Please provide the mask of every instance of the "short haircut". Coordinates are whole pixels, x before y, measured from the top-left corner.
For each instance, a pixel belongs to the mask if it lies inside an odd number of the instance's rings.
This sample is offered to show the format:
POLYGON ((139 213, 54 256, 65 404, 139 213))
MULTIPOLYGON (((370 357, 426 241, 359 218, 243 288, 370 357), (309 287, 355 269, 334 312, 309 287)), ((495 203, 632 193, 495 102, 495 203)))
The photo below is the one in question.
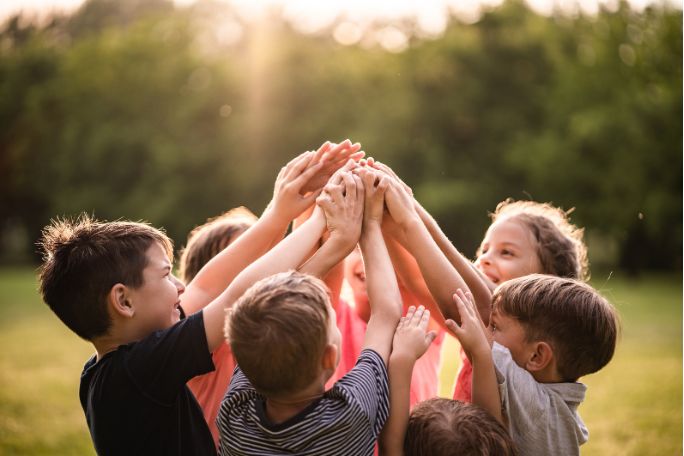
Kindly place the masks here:
POLYGON ((517 452, 510 436, 505 428, 493 417, 479 406, 449 399, 441 398, 433 398, 420 403, 415 407, 410 415, 404 445, 404 452, 406 456, 448 456, 453 455, 476 456, 515 456, 517 452))
POLYGON ((320 364, 328 339, 328 327, 330 316, 328 311, 329 293, 327 287, 321 280, 309 275, 293 271, 270 276, 256 283, 239 298, 228 315, 225 328, 226 336, 238 364, 257 391, 266 396, 276 397, 296 392, 310 384, 319 372, 320 364))
POLYGON ((500 219, 507 218, 518 220, 524 224, 532 233, 537 243, 537 253, 544 273, 564 277, 577 279, 585 281, 589 279, 589 271, 586 245, 583 240, 584 230, 571 223, 568 216, 574 209, 565 211, 548 203, 541 203, 533 201, 515 201, 509 198, 498 204, 494 212, 490 215, 493 223, 500 219))
POLYGON ((232 242, 257 221, 257 217, 245 207, 238 207, 216 217, 209 219, 203 224, 195 228, 189 233, 186 245, 180 255, 180 277, 186 283, 190 282, 204 265, 232 242))
POLYGON ((575 381, 581 376, 598 371, 610 361, 614 353, 620 325, 616 310, 608 301, 589 285, 581 281, 540 274, 533 274, 504 282, 496 289, 493 296, 493 309, 517 320, 522 326, 528 341, 544 341, 550 344, 554 352, 559 373, 564 381, 575 381))
POLYGON ((56 219, 44 228, 38 245, 43 256, 43 262, 40 271, 40 291, 45 302, 67 327, 84 339, 89 340, 107 333, 112 322, 107 309, 107 295, 115 284, 120 283, 133 288, 143 285, 143 271, 148 261, 146 252, 153 243, 158 242, 166 252, 170 260, 173 256, 172 241, 161 231, 145 223, 125 221, 103 222, 96 220, 84 213, 74 219, 56 219))

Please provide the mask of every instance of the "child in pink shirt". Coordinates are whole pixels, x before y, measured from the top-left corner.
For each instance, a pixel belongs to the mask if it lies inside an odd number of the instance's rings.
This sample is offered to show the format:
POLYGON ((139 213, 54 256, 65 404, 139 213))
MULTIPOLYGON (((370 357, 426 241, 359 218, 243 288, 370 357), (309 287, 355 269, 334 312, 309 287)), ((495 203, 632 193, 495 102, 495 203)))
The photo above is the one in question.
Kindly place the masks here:
MULTIPOLYGON (((234 241, 256 222, 257 218, 252 212, 242 206, 231 210, 195 228, 189 233, 186 245, 181 253, 180 264, 180 276, 184 283, 190 283, 201 268, 215 256, 234 241)), ((212 354, 215 371, 192 378, 187 384, 197 400, 202 407, 203 413, 216 444, 218 444, 218 430, 216 426, 216 419, 221 401, 229 385, 236 363, 230 348, 229 344, 221 344, 212 354)))

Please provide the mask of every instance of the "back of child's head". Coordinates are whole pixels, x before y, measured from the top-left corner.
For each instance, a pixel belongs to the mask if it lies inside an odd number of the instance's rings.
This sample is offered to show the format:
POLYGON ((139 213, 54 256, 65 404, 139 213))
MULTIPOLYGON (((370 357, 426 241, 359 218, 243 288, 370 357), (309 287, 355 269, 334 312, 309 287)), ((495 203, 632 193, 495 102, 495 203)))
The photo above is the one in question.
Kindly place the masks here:
POLYGON ((274 275, 261 280, 248 289, 233 306, 226 322, 226 336, 238 364, 257 391, 269 397, 283 396, 300 390, 310 384, 320 372, 321 361, 327 344, 330 315, 328 310, 329 296, 326 285, 320 280, 312 276, 292 271, 274 275))
POLYGON ((413 410, 410 416, 404 444, 404 452, 406 456, 448 456, 453 455, 476 456, 513 456, 517 454, 510 436, 505 428, 494 418, 479 406, 449 399, 441 398, 432 398, 417 405, 413 410))
POLYGON ((98 221, 85 214, 75 219, 53 220, 43 231, 41 239, 38 243, 43 255, 43 263, 40 269, 40 289, 43 299, 64 324, 81 337, 89 341, 108 332, 111 322, 106 303, 107 295, 115 284, 120 283, 133 288, 143 285, 143 271, 147 265, 147 250, 155 242, 160 243, 171 260, 173 253, 172 242, 163 232, 147 224, 127 221, 105 222, 98 221))
POLYGON ((587 249, 583 239, 584 230, 571 223, 568 217, 572 209, 566 212, 550 204, 531 201, 515 201, 509 198, 499 203, 491 215, 492 223, 505 219, 513 219, 521 222, 529 229, 537 243, 537 252, 543 272, 547 274, 583 280, 588 280, 589 276, 588 266, 587 249))
POLYGON ((189 233, 186 245, 180 255, 180 277, 185 283, 189 283, 206 263, 225 248, 241 234, 256 222, 257 217, 245 207, 237 207, 217 217, 209 219, 202 225, 195 228, 189 233))
POLYGON ((533 274, 505 282, 496 289, 492 298, 494 310, 517 320, 523 326, 527 341, 545 341, 551 345, 557 364, 558 371, 563 381, 575 381, 580 377, 600 370, 611 360, 615 349, 619 328, 619 320, 616 310, 608 301, 589 285, 581 281, 540 274, 533 274))

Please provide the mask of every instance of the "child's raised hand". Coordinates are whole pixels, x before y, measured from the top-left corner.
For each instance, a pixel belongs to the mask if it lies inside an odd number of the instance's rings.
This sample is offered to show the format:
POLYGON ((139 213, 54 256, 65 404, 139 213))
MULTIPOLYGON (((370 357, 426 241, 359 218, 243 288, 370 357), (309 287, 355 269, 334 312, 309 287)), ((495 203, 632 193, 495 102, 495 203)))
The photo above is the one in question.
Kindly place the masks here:
POLYGON ((410 196, 413 196, 413 192, 411 188, 404 182, 399 177, 389 166, 376 160, 375 161, 373 157, 369 157, 365 162, 367 166, 371 167, 380 171, 386 174, 391 177, 399 183, 410 196))
POLYGON ((459 288, 453 297, 458 309, 461 320, 460 325, 448 318, 445 323, 447 327, 459 340, 468 357, 472 360, 472 355, 477 352, 481 351, 491 352, 491 347, 488 330, 485 327, 481 319, 472 295, 470 292, 465 293, 459 288))
POLYGON ((385 194, 389 185, 389 178, 371 169, 361 167, 355 170, 363 183, 365 194, 363 221, 364 226, 368 226, 375 223, 379 226, 381 224, 383 216, 385 194))
POLYGON ((396 329, 393 341, 392 357, 399 356, 404 356, 414 361, 422 356, 436 337, 436 331, 427 331, 431 312, 420 305, 417 309, 412 305, 407 311, 406 315, 402 317, 396 329))
POLYGON ((327 227, 331 237, 336 236, 355 244, 358 240, 360 234, 364 205, 364 188, 359 177, 349 172, 338 172, 331 179, 325 187, 323 192, 317 199, 317 204, 325 212, 327 227))
POLYGON ((300 214, 315 201, 322 190, 322 188, 305 196, 302 195, 303 186, 317 173, 325 166, 325 162, 319 162, 313 165, 311 163, 315 153, 307 151, 294 158, 279 171, 274 187, 274 194, 271 202, 269 206, 277 216, 288 223, 300 214))
POLYGON ((315 192, 324 186, 335 172, 348 164, 349 160, 355 162, 361 159, 366 153, 360 150, 361 146, 359 143, 352 144, 348 138, 339 144, 334 144, 327 141, 315 152, 310 165, 314 165, 323 162, 323 166, 314 173, 301 189, 302 193, 315 192))
POLYGON ((399 226, 405 227, 413 220, 420 220, 420 219, 415 209, 413 197, 407 191, 401 182, 396 179, 388 177, 386 174, 384 177, 390 180, 390 184, 386 196, 386 204, 390 215, 399 226))

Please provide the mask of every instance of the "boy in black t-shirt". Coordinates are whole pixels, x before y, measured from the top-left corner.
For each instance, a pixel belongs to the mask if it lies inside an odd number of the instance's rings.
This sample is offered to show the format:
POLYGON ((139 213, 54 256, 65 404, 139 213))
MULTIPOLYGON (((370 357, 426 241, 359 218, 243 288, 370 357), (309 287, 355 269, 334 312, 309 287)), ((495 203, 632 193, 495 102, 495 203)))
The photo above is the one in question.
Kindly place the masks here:
POLYGON ((358 151, 358 146, 346 141, 328 151, 329 145, 316 152, 307 152, 292 160, 279 174, 272 203, 258 222, 235 243, 228 247, 188 289, 172 275, 172 244, 164 233, 144 223, 126 222, 98 222, 85 215, 74 221, 54 221, 44 230, 41 242, 45 257, 40 274, 40 289, 44 300, 63 322, 77 334, 94 345, 97 354, 86 363, 81 378, 80 397, 96 452, 103 455, 140 454, 215 454, 216 450, 200 408, 185 384, 192 377, 213 370, 211 352, 221 343, 225 308, 229 306, 254 282, 266 276, 298 266, 312 249, 325 228, 325 217, 319 209, 317 215, 250 266, 251 262, 264 251, 262 244, 272 245, 285 231, 289 222, 313 202, 320 189, 310 188, 312 182, 325 182, 339 159, 358 151), (179 322, 181 306, 204 309, 179 322), (216 290, 219 281, 228 282, 246 267, 219 296, 216 290), (299 193, 314 190, 308 197, 299 193), (226 263, 233 268, 226 274, 226 263))

